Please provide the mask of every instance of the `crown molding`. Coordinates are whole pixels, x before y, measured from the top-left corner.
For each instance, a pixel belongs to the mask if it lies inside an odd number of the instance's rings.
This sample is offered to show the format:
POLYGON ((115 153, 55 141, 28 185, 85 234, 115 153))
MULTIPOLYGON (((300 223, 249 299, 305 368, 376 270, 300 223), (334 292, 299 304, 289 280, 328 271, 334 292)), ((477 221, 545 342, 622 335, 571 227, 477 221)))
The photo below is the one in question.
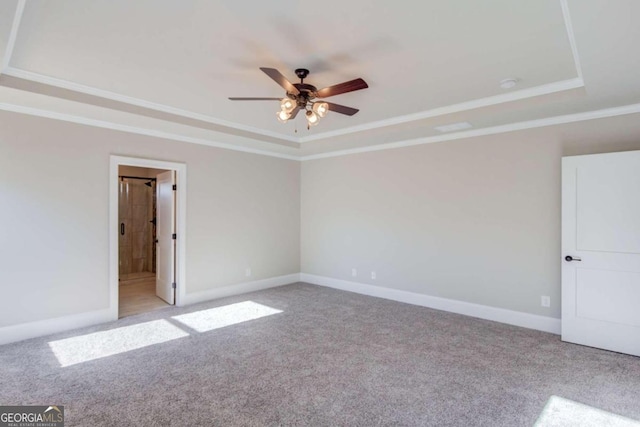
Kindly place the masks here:
POLYGON ((4 73, 4 70, 8 68, 14 49, 18 31, 24 10, 26 2, 26 0, 19 0, 17 4, 16 9, 12 23, 8 40, 0 71, 2 73, 4 73))
POLYGON ((340 136, 414 121, 491 106, 499 104, 580 88, 585 86, 578 52, 567 0, 560 0, 565 28, 572 53, 577 78, 560 81, 494 96, 482 98, 457 104, 441 107, 407 115, 371 122, 364 124, 298 138, 300 143, 310 142, 331 137, 340 136))
POLYGON ((305 161, 376 151, 433 143, 504 133, 522 130, 551 126, 583 121, 640 113, 640 103, 623 106, 591 111, 527 121, 512 123, 504 125, 489 127, 467 131, 457 132, 445 135, 413 139, 358 148, 333 151, 314 155, 302 156, 300 160, 305 161))
POLYGON ((555 93, 584 87, 584 81, 580 78, 574 78, 572 79, 560 81, 502 94, 437 108, 424 111, 363 124, 300 138, 300 143, 302 143, 339 136, 401 124, 444 115, 477 109, 480 108, 555 93))
POLYGON ((10 34, 0 70, 0 74, 7 75, 78 92, 141 107, 159 111, 201 121, 254 133, 291 142, 299 142, 298 138, 278 133, 243 125, 238 123, 227 121, 161 104, 123 95, 60 79, 12 67, 10 64, 16 42, 19 29, 26 3, 26 0, 18 0, 18 2, 10 30, 10 34))
POLYGON ((90 126, 95 127, 154 137, 208 146, 242 152, 267 156, 291 160, 299 160, 300 156, 287 155, 264 150, 249 148, 233 144, 218 142, 206 139, 197 138, 160 131, 99 120, 63 113, 56 112, 18 105, 5 103, 0 103, 0 110, 24 114, 90 126))
POLYGON ((243 131, 291 142, 302 143, 313 141, 396 125, 495 105, 584 87, 584 83, 571 20, 567 0, 561 0, 561 5, 565 27, 571 48, 576 70, 578 77, 503 94, 478 99, 401 116, 386 119, 303 137, 296 137, 253 127, 170 106, 120 94, 33 72, 12 67, 10 64, 26 2, 26 0, 19 0, 12 24, 9 40, 3 61, 1 73, 18 78, 132 105, 188 118, 243 131))
POLYGON ((120 124, 34 108, 5 103, 0 103, 0 110, 24 114, 85 125, 154 137, 196 144, 297 161, 305 161, 398 148, 484 136, 564 124, 640 113, 640 103, 623 106, 534 120, 453 133, 445 135, 412 139, 358 148, 333 151, 314 155, 302 156, 282 154, 258 149, 254 149, 235 145, 154 130, 120 124))
POLYGON ((304 137, 294 137, 239 124, 184 110, 173 107, 119 94, 40 74, 8 66, 3 70, 2 74, 17 78, 119 102, 223 126, 292 142, 303 143, 370 130, 466 111, 524 99, 566 91, 584 87, 584 81, 580 78, 575 78, 474 100, 387 119, 304 137))
POLYGON ((119 102, 126 104, 158 111, 218 125, 244 131, 292 142, 298 142, 298 138, 245 125, 220 119, 214 118, 210 116, 173 107, 163 104, 152 102, 141 99, 120 94, 45 75, 8 66, 1 73, 9 76, 68 90, 119 102))
POLYGON ((582 70, 578 52, 571 18, 568 4, 568 0, 561 0, 561 5, 565 27, 572 52, 574 63, 578 77, 581 79, 583 78, 582 70))
MULTIPOLYGON (((560 0, 564 22, 574 61, 577 77, 521 90, 410 114, 304 137, 294 137, 215 118, 209 116, 103 90, 56 78, 12 67, 10 65, 26 3, 26 0, 18 0, 0 73, 19 78, 141 107, 177 115, 218 125, 292 142, 303 143, 435 117, 579 88, 585 85, 567 0, 560 0)), ((0 110, 8 111, 102 128, 149 136, 286 159, 304 161, 439 142, 497 134, 515 131, 630 114, 640 113, 640 103, 624 106, 521 122, 436 136, 406 140, 353 149, 339 150, 308 156, 289 155, 181 135, 160 131, 99 120, 73 115, 6 103, 0 103, 0 110)))

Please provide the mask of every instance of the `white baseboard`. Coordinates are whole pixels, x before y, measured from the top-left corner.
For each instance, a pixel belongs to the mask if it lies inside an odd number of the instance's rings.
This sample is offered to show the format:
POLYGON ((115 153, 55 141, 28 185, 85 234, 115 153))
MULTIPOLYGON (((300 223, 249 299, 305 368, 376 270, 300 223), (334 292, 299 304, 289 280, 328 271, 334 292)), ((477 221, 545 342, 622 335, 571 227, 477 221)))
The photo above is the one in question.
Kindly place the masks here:
MULTIPOLYGON (((0 328, 0 345, 48 335, 107 322, 114 321, 114 312, 111 308, 56 318, 8 326, 0 328)), ((185 295, 183 305, 191 304, 265 289, 284 285, 300 281, 300 273, 242 283, 185 295)), ((115 316, 117 317, 117 310, 115 316)))
POLYGON ((320 276, 300 273, 300 281, 308 283, 396 301, 474 317, 556 334, 560 334, 561 328, 561 323, 560 319, 542 316, 505 309, 432 296, 406 291, 371 285, 320 276))
POLYGON ((104 309, 89 312, 71 315, 50 319, 7 326, 0 328, 0 345, 52 334, 112 321, 114 320, 112 309, 104 309))
POLYGON ((295 273, 276 277, 230 285, 222 287, 194 293, 187 293, 184 297, 183 305, 187 305, 216 299, 231 296, 252 292, 275 287, 293 283, 300 281, 300 273, 295 273))
MULTIPOLYGON (((561 328, 559 319, 443 298, 394 289, 302 273, 297 273, 242 283, 184 295, 184 305, 197 303, 285 285, 301 281, 313 284, 376 297, 407 303, 460 314, 553 333, 560 334, 561 328)), ((0 327, 0 345, 112 321, 114 320, 113 309, 105 309, 89 312, 15 325, 0 327)))

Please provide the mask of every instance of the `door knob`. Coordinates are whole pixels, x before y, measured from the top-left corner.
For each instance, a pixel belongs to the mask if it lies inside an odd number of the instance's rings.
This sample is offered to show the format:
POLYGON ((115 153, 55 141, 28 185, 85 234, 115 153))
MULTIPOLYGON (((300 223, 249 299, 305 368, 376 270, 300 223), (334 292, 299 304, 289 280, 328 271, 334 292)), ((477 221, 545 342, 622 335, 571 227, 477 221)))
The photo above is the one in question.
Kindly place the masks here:
POLYGON ((565 259, 567 262, 578 261, 582 261, 581 258, 577 257, 572 257, 571 255, 567 255, 565 258, 565 259))

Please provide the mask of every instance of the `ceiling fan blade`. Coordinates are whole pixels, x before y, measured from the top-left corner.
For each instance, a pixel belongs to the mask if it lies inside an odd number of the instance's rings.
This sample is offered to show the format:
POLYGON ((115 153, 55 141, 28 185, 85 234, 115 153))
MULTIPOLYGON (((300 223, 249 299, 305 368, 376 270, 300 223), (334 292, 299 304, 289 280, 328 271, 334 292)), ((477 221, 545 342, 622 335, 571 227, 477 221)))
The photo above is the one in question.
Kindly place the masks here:
POLYGON ((322 89, 317 92, 317 98, 324 98, 358 90, 368 88, 367 84, 363 79, 359 78, 350 81, 327 87, 322 89))
POLYGON ((352 116, 358 112, 360 110, 350 107, 341 105, 328 102, 324 101, 321 102, 326 102, 328 105, 329 110, 335 112, 342 114, 349 115, 347 116, 352 116))
POLYGON ((277 69, 272 68, 260 67, 261 70, 282 87, 289 93, 296 95, 300 93, 298 89, 290 82, 286 78, 285 76, 280 73, 277 69))
POLYGON ((262 97, 264 98, 254 97, 230 97, 227 99, 234 101, 258 101, 277 100, 281 100, 281 98, 270 98, 262 97))
POLYGON ((291 113, 289 120, 295 119, 295 118, 300 110, 300 107, 296 107, 291 113))

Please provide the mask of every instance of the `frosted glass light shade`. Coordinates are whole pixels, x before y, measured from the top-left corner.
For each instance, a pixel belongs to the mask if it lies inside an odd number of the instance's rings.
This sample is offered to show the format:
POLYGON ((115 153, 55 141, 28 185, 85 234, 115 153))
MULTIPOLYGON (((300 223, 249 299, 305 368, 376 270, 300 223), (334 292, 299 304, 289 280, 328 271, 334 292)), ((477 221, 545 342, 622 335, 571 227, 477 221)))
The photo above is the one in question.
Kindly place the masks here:
POLYGON ((325 117, 329 110, 328 104, 325 102, 317 102, 313 104, 313 111, 321 118, 325 117))
POLYGON ((315 112, 311 111, 307 111, 306 113, 306 117, 309 125, 312 126, 313 126, 317 125, 319 121, 319 117, 315 112))
POLYGON ((277 115, 278 121, 285 123, 287 122, 291 115, 290 113, 284 110, 281 110, 276 113, 277 115))
POLYGON ((288 98, 283 98, 280 103, 281 109, 281 110, 286 112, 289 113, 296 107, 296 102, 293 100, 287 97, 288 98))

